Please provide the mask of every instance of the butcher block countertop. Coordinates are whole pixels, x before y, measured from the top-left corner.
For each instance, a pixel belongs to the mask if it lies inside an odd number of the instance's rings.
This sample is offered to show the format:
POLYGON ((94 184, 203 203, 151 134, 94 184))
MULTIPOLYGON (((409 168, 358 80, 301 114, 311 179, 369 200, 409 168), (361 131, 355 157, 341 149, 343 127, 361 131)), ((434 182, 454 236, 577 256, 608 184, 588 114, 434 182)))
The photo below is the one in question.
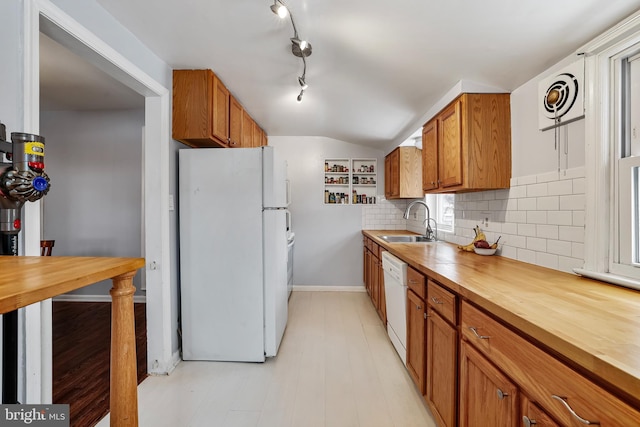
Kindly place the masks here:
POLYGON ((420 272, 451 289, 463 298, 483 308, 540 343, 549 351, 590 376, 599 379, 606 385, 628 396, 636 405, 640 405, 640 292, 498 256, 483 256, 459 250, 456 245, 443 242, 431 243, 388 243, 377 236, 385 235, 416 234, 407 231, 389 230, 363 230, 363 234, 420 272))

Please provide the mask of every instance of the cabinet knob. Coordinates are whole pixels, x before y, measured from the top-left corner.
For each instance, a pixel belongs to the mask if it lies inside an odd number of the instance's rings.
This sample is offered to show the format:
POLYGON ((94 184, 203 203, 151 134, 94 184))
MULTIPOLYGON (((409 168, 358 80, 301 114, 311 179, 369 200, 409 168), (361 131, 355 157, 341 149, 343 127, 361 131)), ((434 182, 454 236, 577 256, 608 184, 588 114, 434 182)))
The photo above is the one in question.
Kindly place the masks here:
POLYGON ((529 419, 527 416, 523 416, 523 425, 526 427, 530 427, 533 425, 537 424, 538 423, 534 420, 529 419))
POLYGON ((431 185, 435 185, 437 183, 433 181, 432 180, 431 185))
POLYGON ((600 421, 591 421, 583 418, 578 415, 568 403, 566 397, 556 396, 558 395, 552 395, 551 397, 561 402, 563 405, 569 412, 573 417, 581 423, 587 425, 600 425, 600 421))
POLYGON ((419 310, 423 309, 422 308, 420 305, 416 305, 416 309, 419 310))
POLYGON ((497 389, 497 395, 499 399, 499 400, 503 400, 504 398, 509 396, 509 394, 505 392, 504 393, 501 389, 497 389))

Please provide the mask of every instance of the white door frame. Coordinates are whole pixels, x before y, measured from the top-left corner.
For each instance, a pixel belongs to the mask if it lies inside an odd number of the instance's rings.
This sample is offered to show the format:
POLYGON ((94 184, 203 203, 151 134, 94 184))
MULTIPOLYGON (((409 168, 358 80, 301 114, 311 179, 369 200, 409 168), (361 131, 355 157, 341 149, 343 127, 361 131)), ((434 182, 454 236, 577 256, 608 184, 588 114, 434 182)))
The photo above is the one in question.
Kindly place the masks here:
MULTIPOLYGON (((26 132, 39 134, 39 35, 41 31, 70 50, 78 54, 128 87, 145 97, 145 143, 143 151, 144 224, 143 231, 145 238, 142 255, 146 258, 146 281, 148 360, 149 373, 164 374, 170 372, 175 364, 171 349, 170 250, 168 193, 169 189, 170 112, 170 90, 158 82, 48 0, 25 0, 24 5, 24 110, 23 126, 26 132)), ((26 307, 21 316, 24 327, 21 333, 21 371, 25 375, 20 396, 22 403, 50 403, 52 396, 51 300, 26 307)), ((24 255, 39 255, 40 225, 40 203, 26 203, 24 215, 24 255)))

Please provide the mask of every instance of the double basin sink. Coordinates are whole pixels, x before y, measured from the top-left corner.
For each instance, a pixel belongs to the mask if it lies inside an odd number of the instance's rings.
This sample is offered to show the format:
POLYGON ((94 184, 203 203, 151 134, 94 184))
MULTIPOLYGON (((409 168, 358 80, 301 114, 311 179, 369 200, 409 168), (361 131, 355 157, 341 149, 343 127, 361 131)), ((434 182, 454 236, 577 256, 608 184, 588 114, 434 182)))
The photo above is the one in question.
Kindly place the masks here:
POLYGON ((383 235, 378 237, 389 243, 432 243, 436 242, 436 240, 419 235, 383 235))

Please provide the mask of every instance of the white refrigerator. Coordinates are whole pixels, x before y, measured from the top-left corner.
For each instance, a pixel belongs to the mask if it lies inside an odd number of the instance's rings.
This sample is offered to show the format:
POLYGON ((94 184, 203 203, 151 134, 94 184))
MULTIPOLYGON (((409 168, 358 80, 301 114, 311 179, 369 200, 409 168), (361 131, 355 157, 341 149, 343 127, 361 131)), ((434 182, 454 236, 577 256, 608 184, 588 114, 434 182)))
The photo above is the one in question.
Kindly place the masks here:
POLYGON ((273 147, 239 149, 183 149, 179 151, 179 183, 181 323, 183 360, 238 361, 259 362, 276 355, 286 327, 288 313, 287 266, 287 225, 288 187, 286 179, 286 163, 279 158, 273 147))

